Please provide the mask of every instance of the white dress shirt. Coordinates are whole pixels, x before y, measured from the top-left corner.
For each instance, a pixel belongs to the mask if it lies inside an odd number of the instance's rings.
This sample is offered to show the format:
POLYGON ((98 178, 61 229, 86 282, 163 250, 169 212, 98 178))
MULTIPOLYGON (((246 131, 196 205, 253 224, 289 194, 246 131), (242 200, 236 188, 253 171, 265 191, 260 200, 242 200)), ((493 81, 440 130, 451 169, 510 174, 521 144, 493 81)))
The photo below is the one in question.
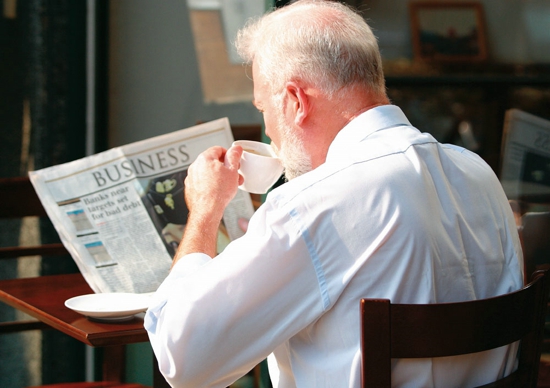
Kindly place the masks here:
MULTIPOLYGON (((362 297, 391 299, 395 303, 425 303, 450 302, 486 298, 522 288, 522 257, 518 235, 510 206, 497 178, 489 166, 477 155, 459 147, 440 144, 430 135, 413 128, 398 106, 386 105, 366 111, 341 130, 330 147, 326 162, 316 169, 273 190, 251 219, 247 234, 233 242, 213 260, 203 254, 191 254, 180 259, 155 295, 155 302, 146 314, 145 325, 162 372, 174 387, 226 387, 268 356, 270 376, 275 387, 360 387, 360 336, 359 301, 362 297)), ((419 360, 395 360, 392 371, 393 385, 404 387, 441 387, 482 385, 510 373, 515 365, 516 346, 473 355, 419 360)))

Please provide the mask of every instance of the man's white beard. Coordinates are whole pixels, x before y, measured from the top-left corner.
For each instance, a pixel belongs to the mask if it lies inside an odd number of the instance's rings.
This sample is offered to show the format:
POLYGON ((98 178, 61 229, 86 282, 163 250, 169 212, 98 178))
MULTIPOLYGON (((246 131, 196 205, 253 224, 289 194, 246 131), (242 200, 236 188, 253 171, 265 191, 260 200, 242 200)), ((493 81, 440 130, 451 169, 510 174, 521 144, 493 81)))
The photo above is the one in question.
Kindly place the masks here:
POLYGON ((293 179, 312 170, 311 160, 307 154, 302 140, 292 131, 292 127, 286 124, 284 120, 284 114, 281 113, 278 118, 279 133, 281 133, 281 146, 278 151, 278 155, 283 165, 285 178, 288 182, 293 179))

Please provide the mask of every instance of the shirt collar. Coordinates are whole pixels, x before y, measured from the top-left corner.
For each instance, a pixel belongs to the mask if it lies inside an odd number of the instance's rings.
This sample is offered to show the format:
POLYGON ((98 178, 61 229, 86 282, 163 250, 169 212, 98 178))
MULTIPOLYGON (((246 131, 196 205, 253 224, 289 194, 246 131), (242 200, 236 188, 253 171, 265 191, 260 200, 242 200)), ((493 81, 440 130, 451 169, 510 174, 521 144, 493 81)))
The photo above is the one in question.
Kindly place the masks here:
POLYGON ((383 105, 368 110, 351 120, 337 135, 331 144, 328 151, 327 157, 327 161, 331 159, 331 155, 337 156, 353 145, 358 143, 374 132, 384 129, 402 125, 411 126, 410 122, 400 108, 394 105, 383 105))

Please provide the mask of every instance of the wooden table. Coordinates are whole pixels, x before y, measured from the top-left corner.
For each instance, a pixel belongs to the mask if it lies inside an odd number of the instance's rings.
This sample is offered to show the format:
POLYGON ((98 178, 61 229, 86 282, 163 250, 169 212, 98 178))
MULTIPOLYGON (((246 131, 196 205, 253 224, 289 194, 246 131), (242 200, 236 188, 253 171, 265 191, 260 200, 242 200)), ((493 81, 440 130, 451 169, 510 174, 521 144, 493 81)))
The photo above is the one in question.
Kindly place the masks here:
MULTIPOLYGON (((65 300, 75 296, 94 293, 79 272, 78 274, 69 274, 5 280, 0 281, 0 301, 5 303, 92 347, 103 347, 104 351, 103 374, 103 379, 109 381, 123 381, 124 369, 124 345, 148 341, 147 333, 143 326, 143 318, 138 315, 131 320, 122 322, 108 323, 91 320, 67 308, 64 304, 65 300)), ((160 374, 155 362, 154 387, 164 387, 168 386, 160 374)))

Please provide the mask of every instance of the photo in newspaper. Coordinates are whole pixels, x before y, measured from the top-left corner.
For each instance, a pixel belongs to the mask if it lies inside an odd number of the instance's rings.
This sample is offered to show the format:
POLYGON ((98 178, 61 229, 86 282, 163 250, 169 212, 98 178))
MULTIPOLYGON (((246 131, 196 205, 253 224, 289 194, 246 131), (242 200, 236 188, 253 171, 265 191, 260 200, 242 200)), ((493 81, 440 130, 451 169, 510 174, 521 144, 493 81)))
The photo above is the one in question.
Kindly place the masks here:
POLYGON ((183 191, 184 189, 183 182, 186 176, 186 170, 150 179, 139 180, 142 188, 141 199, 157 231, 162 238, 168 252, 173 256, 176 250, 183 233, 188 214, 184 199, 183 191))
POLYGON ((504 126, 500 178, 508 198, 528 200, 550 196, 550 121, 517 109, 511 109, 506 112, 504 126))
MULTIPOLYGON (((121 292, 146 293, 155 291, 168 273, 175 250, 183 234, 188 213, 183 194, 183 183, 189 166, 201 152, 214 145, 230 148, 233 138, 228 120, 224 118, 164 135, 119 147, 75 161, 28 173, 31 181, 63 243, 72 256, 90 287, 96 292, 121 292)), ((254 210, 249 193, 238 190, 236 195, 226 209, 218 234, 218 251, 222 250, 230 241, 241 236, 244 232, 238 226, 238 218, 250 218, 254 210)))

